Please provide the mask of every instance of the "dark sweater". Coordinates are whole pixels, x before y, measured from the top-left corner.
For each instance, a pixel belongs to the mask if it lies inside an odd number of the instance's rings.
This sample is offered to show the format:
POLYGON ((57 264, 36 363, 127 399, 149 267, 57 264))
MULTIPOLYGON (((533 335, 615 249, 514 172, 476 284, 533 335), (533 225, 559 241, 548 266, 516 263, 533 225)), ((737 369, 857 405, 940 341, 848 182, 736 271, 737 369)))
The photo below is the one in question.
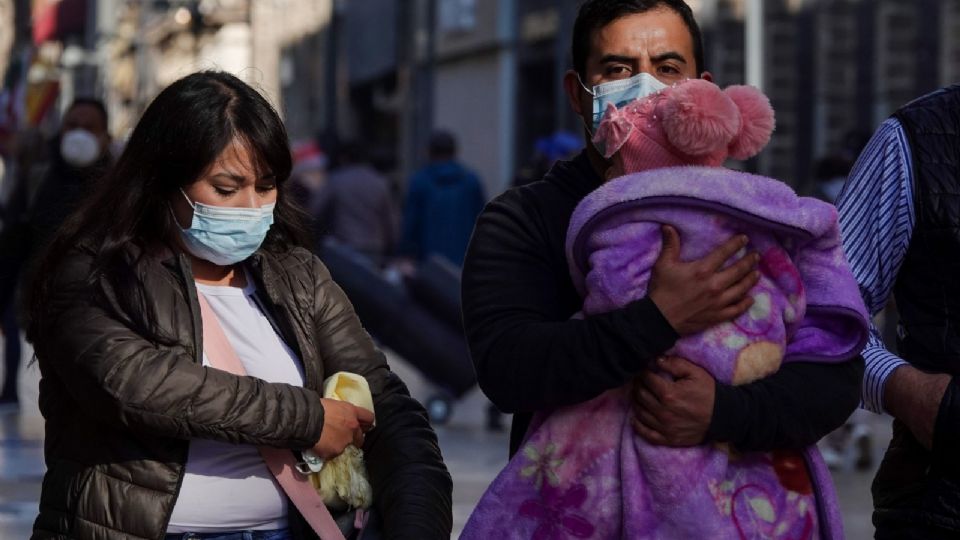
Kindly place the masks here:
MULTIPOLYGON (((515 414, 511 440, 511 456, 516 450, 534 412, 585 402, 607 390, 626 384, 675 343, 679 336, 648 297, 619 310, 578 320, 569 318, 581 309, 582 301, 571 280, 564 251, 566 233, 573 210, 582 198, 602 184, 585 152, 570 161, 558 162, 541 181, 510 190, 488 204, 477 222, 463 269, 463 312, 466 333, 481 388, 500 410, 515 414)), ((737 387, 718 384, 707 441, 729 442, 744 452, 808 446, 843 423, 858 404, 863 368, 862 358, 838 364, 790 363, 768 378, 737 387)))

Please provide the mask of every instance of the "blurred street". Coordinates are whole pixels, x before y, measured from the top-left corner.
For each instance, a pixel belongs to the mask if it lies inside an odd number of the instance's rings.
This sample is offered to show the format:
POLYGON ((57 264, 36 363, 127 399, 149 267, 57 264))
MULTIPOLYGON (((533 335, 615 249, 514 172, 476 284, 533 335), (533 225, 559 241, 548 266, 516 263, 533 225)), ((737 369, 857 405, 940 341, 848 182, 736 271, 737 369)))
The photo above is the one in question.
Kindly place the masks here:
MULTIPOLYGON (((484 430, 486 399, 475 389, 456 405, 449 423, 437 428, 445 460, 454 478, 454 539, 458 536, 476 502, 505 463, 508 443, 507 431, 492 433, 484 430)), ((28 411, 35 411, 36 404, 25 404, 23 415, 15 408, 0 409, 0 540, 27 539, 36 513, 43 471, 42 452, 42 418, 28 411)), ((866 472, 835 472, 836 484, 840 497, 848 540, 867 540, 873 537, 870 520, 871 506, 869 491, 873 470, 866 472)), ((393 354, 388 356, 392 367, 407 383, 413 396, 425 401, 433 390, 418 372, 393 354)), ((887 418, 871 415, 871 426, 874 431, 874 463, 878 462, 882 454, 881 442, 886 442, 889 436, 887 418)), ((21 385, 22 391, 28 385, 31 377, 27 376, 21 385)))

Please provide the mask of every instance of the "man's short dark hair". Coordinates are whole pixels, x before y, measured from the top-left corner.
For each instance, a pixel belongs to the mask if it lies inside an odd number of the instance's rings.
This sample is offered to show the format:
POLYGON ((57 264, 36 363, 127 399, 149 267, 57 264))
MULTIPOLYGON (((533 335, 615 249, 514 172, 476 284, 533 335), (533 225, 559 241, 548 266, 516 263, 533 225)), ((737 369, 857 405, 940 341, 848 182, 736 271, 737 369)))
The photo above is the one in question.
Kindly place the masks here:
POLYGON ((442 130, 437 130, 430 136, 429 145, 429 153, 431 158, 436 159, 451 159, 457 156, 457 142, 455 136, 450 132, 442 130))
POLYGON ((572 52, 574 68, 581 76, 585 76, 586 63, 589 55, 594 33, 621 17, 662 8, 672 10, 679 15, 690 32, 693 44, 695 66, 699 76, 705 69, 704 55, 701 31, 691 9, 684 0, 588 0, 581 5, 573 28, 572 52))
POLYGON ((95 108, 101 115, 103 122, 104 129, 109 131, 109 116, 105 105, 103 101, 99 99, 91 97, 79 97, 74 100, 67 109, 67 112, 79 106, 89 106, 95 108))

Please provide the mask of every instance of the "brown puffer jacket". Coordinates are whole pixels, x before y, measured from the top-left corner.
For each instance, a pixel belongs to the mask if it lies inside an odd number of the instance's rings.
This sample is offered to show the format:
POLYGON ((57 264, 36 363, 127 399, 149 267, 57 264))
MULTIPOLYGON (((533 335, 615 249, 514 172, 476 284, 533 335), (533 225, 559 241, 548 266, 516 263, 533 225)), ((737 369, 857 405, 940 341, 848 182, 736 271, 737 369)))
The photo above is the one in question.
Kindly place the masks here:
MULTIPOLYGON (((260 251, 247 262, 263 304, 278 326, 282 337, 304 363, 305 388, 237 376, 201 366, 202 332, 197 294, 188 260, 184 255, 160 257, 142 262, 137 273, 144 284, 147 309, 153 310, 159 328, 180 343, 172 347, 153 344, 133 331, 128 318, 144 314, 123 314, 105 281, 89 285, 93 256, 78 247, 60 270, 35 348, 41 372, 40 407, 46 421, 45 451, 47 470, 43 481, 39 515, 34 526, 33 539, 162 539, 182 482, 190 437, 301 450, 314 446, 324 425, 319 389, 326 375, 345 370, 366 376, 375 400, 377 427, 368 433, 363 447, 385 538, 449 539, 451 531, 451 479, 444 465, 436 439, 422 407, 414 401, 361 326, 347 298, 318 259, 299 247, 281 255, 260 251)), ((315 538, 291 504, 290 525, 296 538, 315 538)))

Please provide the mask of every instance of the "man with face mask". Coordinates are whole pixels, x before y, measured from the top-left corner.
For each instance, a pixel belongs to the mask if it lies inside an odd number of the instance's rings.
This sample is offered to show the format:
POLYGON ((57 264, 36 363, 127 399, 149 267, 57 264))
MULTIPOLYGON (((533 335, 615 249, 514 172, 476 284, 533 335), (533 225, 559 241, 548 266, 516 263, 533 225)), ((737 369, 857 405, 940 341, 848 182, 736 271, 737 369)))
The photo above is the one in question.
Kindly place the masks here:
MULTIPOLYGON (((708 373, 682 358, 657 359, 680 338, 733 319, 751 307, 745 294, 757 280, 755 253, 727 267, 724 263, 747 244, 746 238, 734 237, 701 260, 680 261, 678 232, 666 226, 663 231, 663 248, 652 274, 647 296, 620 310, 584 318, 573 317, 583 305, 570 277, 564 248, 568 225, 576 204, 613 173, 601 153, 590 144, 573 160, 558 162, 542 180, 506 192, 488 205, 477 222, 463 269, 463 320, 481 388, 502 411, 515 413, 510 454, 516 451, 534 413, 580 403, 640 377, 636 401, 636 432, 654 444, 686 447, 709 442, 726 442, 743 451, 794 449, 810 445, 843 423, 856 406, 863 369, 862 358, 838 364, 790 363, 768 378, 740 386, 719 385, 708 373), (654 369, 672 375, 668 380, 652 373, 654 369)), ((681 0, 587 0, 580 9, 573 31, 574 69, 566 73, 563 83, 573 109, 582 118, 588 138, 607 105, 638 99, 666 86, 690 78, 712 79, 704 69, 701 35, 689 7, 681 0)))
MULTIPOLYGON (((44 248, 52 235, 70 214, 88 189, 89 184, 105 172, 110 165, 108 117, 104 104, 100 100, 89 98, 77 98, 64 114, 60 132, 50 145, 51 162, 36 193, 17 217, 12 215, 0 233, 0 313, 5 312, 15 300, 18 284, 29 282, 29 263, 44 248)), ((16 402, 16 362, 8 358, 0 402, 16 402)))
POLYGON ((107 110, 101 101, 90 98, 79 98, 73 102, 64 115, 61 129, 55 144, 51 166, 36 196, 30 215, 30 221, 38 240, 42 241, 55 231, 73 209, 88 187, 88 182, 95 180, 105 172, 110 163, 108 121, 107 110))

